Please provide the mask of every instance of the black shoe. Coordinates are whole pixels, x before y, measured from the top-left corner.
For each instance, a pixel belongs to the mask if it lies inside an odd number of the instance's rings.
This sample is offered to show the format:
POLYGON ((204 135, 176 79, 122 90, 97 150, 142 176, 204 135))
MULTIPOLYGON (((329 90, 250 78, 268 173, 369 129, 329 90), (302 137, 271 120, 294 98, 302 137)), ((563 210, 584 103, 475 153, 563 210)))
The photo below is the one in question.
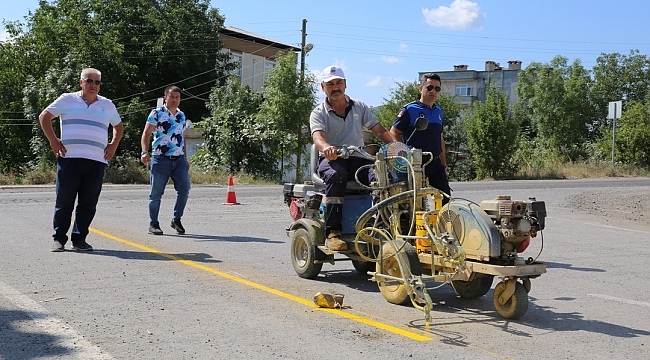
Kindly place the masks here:
POLYGON ((185 230, 181 223, 181 220, 179 219, 175 219, 171 221, 171 227, 176 230, 178 234, 184 234, 185 232, 185 230))
POLYGON ((93 251, 93 247, 87 243, 86 242, 82 242, 84 243, 73 244, 72 249, 78 251, 93 251))
POLYGON ((158 235, 163 235, 163 231, 161 229, 159 225, 150 225, 149 228, 149 234, 158 235))
POLYGON ((64 250, 64 245, 59 242, 60 241, 55 240, 54 241, 51 246, 50 251, 53 252, 63 252, 64 250))

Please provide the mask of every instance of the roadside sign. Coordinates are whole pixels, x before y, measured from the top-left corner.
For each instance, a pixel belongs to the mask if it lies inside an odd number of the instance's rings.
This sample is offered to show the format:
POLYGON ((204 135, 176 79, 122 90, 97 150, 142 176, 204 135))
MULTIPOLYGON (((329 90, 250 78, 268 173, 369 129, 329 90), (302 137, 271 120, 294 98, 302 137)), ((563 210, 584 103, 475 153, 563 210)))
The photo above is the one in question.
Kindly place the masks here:
POLYGON ((607 118, 610 119, 619 119, 621 118, 622 110, 622 101, 615 101, 613 102, 609 102, 609 109, 607 118))
POLYGON ((615 162, 615 150, 616 120, 621 118, 622 110, 622 101, 615 101, 613 102, 609 102, 608 115, 607 119, 613 119, 612 128, 612 161, 611 159, 612 166, 612 170, 614 170, 615 162))

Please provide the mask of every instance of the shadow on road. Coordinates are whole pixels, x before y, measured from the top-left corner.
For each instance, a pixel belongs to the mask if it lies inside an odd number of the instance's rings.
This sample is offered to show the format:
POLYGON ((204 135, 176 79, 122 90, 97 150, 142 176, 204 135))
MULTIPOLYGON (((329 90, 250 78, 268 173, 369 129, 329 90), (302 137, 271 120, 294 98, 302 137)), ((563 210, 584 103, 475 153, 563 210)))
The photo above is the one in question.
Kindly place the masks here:
POLYGON ((64 358, 71 355, 73 349, 67 348, 56 344, 62 340, 59 336, 55 336, 45 332, 28 332, 20 330, 20 324, 33 323, 34 318, 46 318, 47 314, 34 313, 18 310, 8 310, 0 309, 0 359, 40 359, 45 357, 64 358))
POLYGON ((349 288, 365 292, 374 293, 379 291, 377 284, 369 280, 370 276, 366 274, 361 274, 354 269, 341 269, 335 270, 321 271, 318 277, 310 281, 314 281, 324 283, 331 283, 345 286, 349 288))
POLYGON ((122 259, 133 260, 164 260, 169 261, 184 260, 205 263, 220 263, 221 260, 214 259, 211 255, 204 253, 180 253, 174 254, 159 252, 132 251, 116 250, 109 250, 95 249, 94 251, 85 253, 91 255, 111 256, 122 259))
POLYGON ((526 313, 522 318, 515 320, 502 319, 495 311, 492 300, 493 291, 478 299, 463 299, 457 296, 452 288, 443 288, 430 292, 434 304, 431 327, 427 330, 424 323, 424 318, 409 322, 409 326, 438 335, 448 343, 466 347, 465 336, 460 333, 436 330, 437 327, 479 322, 490 326, 512 335, 531 338, 536 335, 532 332, 527 332, 522 325, 549 332, 581 332, 596 333, 617 338, 632 338, 650 335, 650 331, 627 327, 616 324, 595 319, 587 319, 580 313, 574 312, 564 313, 555 311, 549 306, 543 307, 535 304, 536 298, 529 296, 529 307, 526 313), (436 316, 436 312, 457 315, 450 319, 447 315, 444 320, 436 316))
POLYGON ((562 269, 581 271, 588 272, 606 272, 606 270, 597 268, 578 267, 574 267, 572 264, 553 262, 549 262, 545 261, 544 263, 546 264, 547 268, 562 269))
POLYGON ((189 234, 186 233, 185 235, 175 235, 182 238, 190 238, 200 242, 203 241, 214 241, 227 242, 242 243, 255 242, 275 244, 280 244, 285 242, 283 241, 276 241, 265 238, 250 237, 244 236, 219 236, 211 235, 189 234))

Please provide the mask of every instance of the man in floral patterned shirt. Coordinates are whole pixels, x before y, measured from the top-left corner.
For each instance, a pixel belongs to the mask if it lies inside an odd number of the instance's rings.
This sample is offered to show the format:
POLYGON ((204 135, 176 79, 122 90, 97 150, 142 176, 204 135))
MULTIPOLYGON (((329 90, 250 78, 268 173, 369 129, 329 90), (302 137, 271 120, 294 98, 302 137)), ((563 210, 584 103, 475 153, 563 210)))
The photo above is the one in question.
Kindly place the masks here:
POLYGON ((186 127, 186 121, 185 114, 178 108, 181 100, 181 92, 179 87, 169 85, 164 92, 164 105, 151 111, 147 119, 141 138, 141 162, 150 165, 150 180, 151 188, 149 196, 149 213, 150 219, 149 234, 163 235, 158 219, 161 201, 167 182, 171 178, 177 193, 171 226, 179 234, 184 234, 185 230, 181 222, 181 218, 188 200, 190 187, 189 169, 190 165, 186 155, 186 148, 184 134, 186 127), (149 151, 149 139, 153 133, 151 155, 149 151))

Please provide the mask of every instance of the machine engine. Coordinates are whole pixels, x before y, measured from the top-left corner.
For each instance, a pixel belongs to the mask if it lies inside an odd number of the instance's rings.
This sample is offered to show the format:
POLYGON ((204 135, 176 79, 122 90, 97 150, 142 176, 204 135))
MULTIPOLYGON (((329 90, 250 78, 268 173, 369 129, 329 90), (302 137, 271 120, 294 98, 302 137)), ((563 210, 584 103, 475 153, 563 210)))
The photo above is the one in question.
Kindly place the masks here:
POLYGON ((289 207, 291 217, 293 221, 303 218, 313 219, 320 216, 323 196, 322 194, 316 192, 313 185, 306 185, 300 184, 296 185, 288 183, 284 185, 284 201, 289 207))
POLYGON ((438 233, 450 232, 453 238, 457 239, 465 251, 468 259, 473 259, 481 261, 489 261, 496 258, 509 259, 524 251, 528 247, 531 237, 537 237, 537 232, 544 229, 546 213, 545 203, 532 198, 526 201, 511 200, 510 196, 500 196, 495 199, 483 201, 479 204, 463 199, 453 199, 439 211, 439 215, 437 223, 438 233))
POLYGON ((489 217, 493 220, 502 238, 502 251, 507 253, 515 251, 522 252, 527 247, 531 237, 536 237, 538 231, 544 230, 546 214, 545 203, 532 198, 526 201, 516 200, 511 200, 511 196, 498 196, 493 200, 485 200, 480 203, 480 208, 487 213, 489 217))

